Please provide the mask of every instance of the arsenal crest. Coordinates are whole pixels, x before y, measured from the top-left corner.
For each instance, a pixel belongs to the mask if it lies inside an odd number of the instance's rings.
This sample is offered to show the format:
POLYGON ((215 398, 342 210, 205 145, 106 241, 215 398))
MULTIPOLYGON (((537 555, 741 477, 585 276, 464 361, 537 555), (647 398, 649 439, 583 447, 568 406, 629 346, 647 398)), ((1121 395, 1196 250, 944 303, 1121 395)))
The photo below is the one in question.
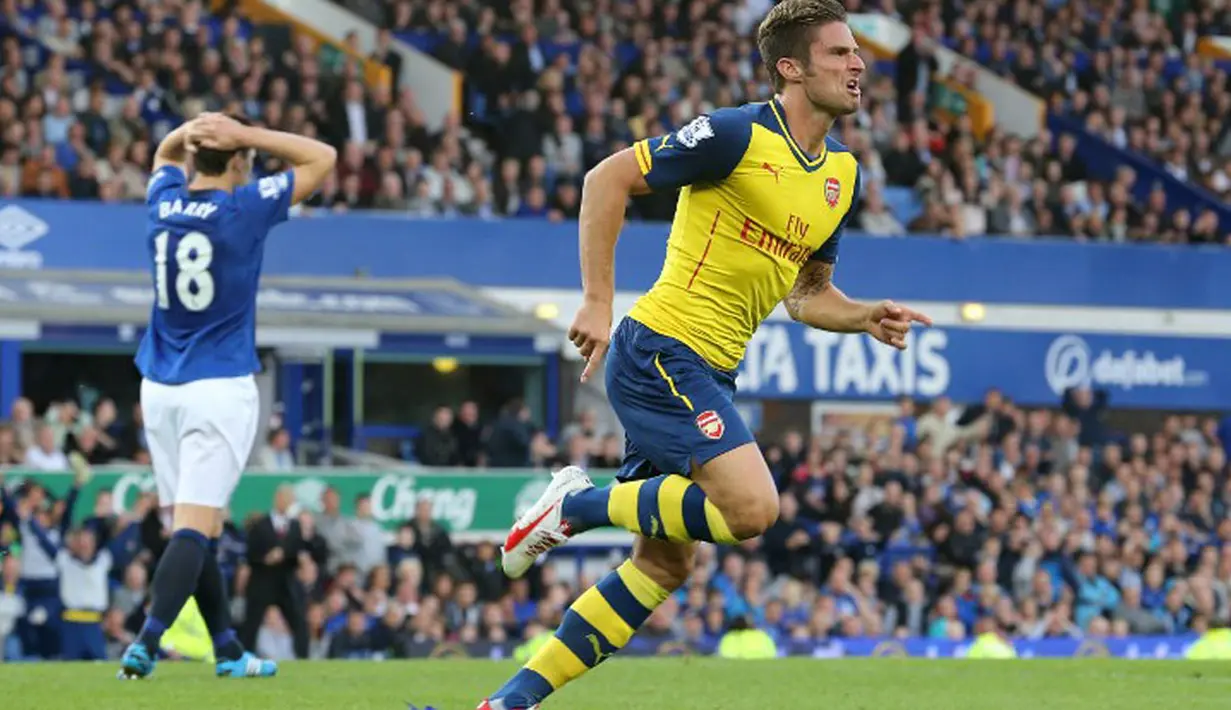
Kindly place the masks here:
POLYGON ((838 179, 834 177, 828 177, 825 183, 825 198, 827 203, 830 208, 836 208, 838 204, 841 193, 841 185, 838 179))
POLYGON ((722 419, 718 413, 712 410, 708 410, 698 415, 695 421, 698 428, 705 437, 713 440, 717 440, 721 438, 725 431, 725 425, 722 419))

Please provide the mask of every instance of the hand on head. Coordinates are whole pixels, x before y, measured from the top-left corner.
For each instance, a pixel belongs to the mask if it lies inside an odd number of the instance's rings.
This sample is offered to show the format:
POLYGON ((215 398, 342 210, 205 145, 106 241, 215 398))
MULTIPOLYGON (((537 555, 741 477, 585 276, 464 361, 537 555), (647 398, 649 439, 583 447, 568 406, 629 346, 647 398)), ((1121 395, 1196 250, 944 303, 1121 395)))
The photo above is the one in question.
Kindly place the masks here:
POLYGON ((243 124, 224 114, 207 112, 201 114, 190 122, 186 142, 189 152, 195 152, 198 147, 226 151, 238 150, 244 146, 244 132, 246 128, 243 124))

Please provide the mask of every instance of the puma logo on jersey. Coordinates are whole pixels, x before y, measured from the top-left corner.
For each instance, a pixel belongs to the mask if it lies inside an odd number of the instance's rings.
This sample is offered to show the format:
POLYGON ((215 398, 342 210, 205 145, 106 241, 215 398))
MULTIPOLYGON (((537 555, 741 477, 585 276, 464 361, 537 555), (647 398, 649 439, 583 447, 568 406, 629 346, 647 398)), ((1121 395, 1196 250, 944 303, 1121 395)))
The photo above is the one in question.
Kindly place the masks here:
POLYGON ((774 177, 777 184, 780 180, 780 175, 782 168, 773 166, 767 162, 763 162, 761 168, 771 173, 774 177))
POLYGON ((208 202, 190 201, 186 203, 179 199, 169 202, 159 202, 159 219, 166 219, 172 216, 183 215, 200 219, 207 219, 218 210, 218 205, 208 202))

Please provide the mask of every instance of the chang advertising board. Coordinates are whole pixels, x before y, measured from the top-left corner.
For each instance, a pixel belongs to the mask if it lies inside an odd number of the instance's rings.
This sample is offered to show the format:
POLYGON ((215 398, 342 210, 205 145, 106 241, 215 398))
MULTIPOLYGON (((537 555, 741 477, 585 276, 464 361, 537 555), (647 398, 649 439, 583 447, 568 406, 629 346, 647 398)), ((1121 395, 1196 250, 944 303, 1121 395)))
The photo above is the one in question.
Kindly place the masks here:
POLYGON ((925 400, 945 394, 960 402, 978 401, 990 387, 997 387, 1017 401, 1030 406, 1055 406, 1067 389, 1082 386, 1106 390, 1114 407, 1220 411, 1231 409, 1231 340, 1090 334, 1021 332, 955 327, 920 329, 911 333, 906 351, 897 351, 862 335, 842 335, 812 330, 795 323, 772 322, 763 325, 750 344, 737 381, 741 397, 775 399, 886 400, 905 394, 925 400))
MULTIPOLYGON (((495 469, 482 472, 440 469, 422 472, 330 469, 305 469, 299 472, 247 472, 231 500, 231 514, 236 521, 267 511, 279 486, 290 485, 293 494, 292 515, 301 511, 320 512, 322 494, 328 486, 340 492, 343 514, 353 514, 356 497, 363 495, 370 497, 372 517, 389 530, 414 516, 419 500, 432 501, 432 518, 443 523, 453 532, 502 537, 510 524, 538 498, 551 479, 547 472, 528 469, 495 469)), ((115 514, 127 512, 142 494, 155 492, 154 480, 147 468, 120 466, 100 470, 81 491, 81 500, 91 503, 78 506, 74 517, 79 520, 89 516, 96 494, 110 491, 115 514)), ((66 494, 73 476, 62 473, 18 469, 7 471, 3 484, 14 489, 27 479, 39 482, 56 495, 66 494)), ((611 472, 596 471, 591 474, 598 486, 611 481, 611 472)))

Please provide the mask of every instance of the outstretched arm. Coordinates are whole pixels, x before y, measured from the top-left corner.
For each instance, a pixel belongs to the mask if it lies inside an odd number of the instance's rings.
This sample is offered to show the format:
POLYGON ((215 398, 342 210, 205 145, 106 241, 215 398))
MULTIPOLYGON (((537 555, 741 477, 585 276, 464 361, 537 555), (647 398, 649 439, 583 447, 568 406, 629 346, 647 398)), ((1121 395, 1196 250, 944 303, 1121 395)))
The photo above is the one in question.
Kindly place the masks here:
POLYGON ((792 289, 783 302, 792 319, 818 329, 842 333, 864 332, 872 311, 870 306, 850 299, 832 282, 834 264, 812 259, 802 267, 792 289))
POLYGON ((80 492, 80 484, 75 479, 66 496, 65 505, 59 523, 59 531, 62 536, 66 535, 72 524, 75 513, 75 507, 79 498, 80 492))
POLYGON ((933 323, 926 315, 886 300, 871 305, 849 299, 832 281, 834 264, 819 260, 811 260, 801 269, 792 289, 783 302, 791 318, 814 328, 843 333, 866 332, 879 341, 900 349, 906 349, 906 336, 913 322, 929 326, 933 323))

